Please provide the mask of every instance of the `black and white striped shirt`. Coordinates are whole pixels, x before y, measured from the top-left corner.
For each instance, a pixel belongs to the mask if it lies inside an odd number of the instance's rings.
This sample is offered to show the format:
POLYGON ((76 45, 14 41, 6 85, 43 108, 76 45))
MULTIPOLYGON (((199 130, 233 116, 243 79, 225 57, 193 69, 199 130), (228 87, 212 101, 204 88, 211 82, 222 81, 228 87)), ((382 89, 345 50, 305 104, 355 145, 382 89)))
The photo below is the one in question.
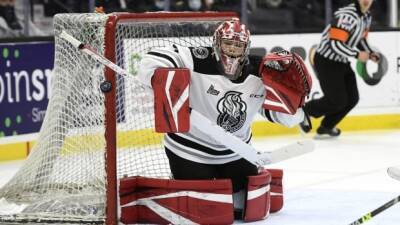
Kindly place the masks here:
POLYGON ((360 50, 371 52, 373 52, 367 41, 367 37, 371 22, 371 17, 370 12, 362 13, 358 1, 357 1, 337 10, 334 14, 333 22, 325 28, 322 35, 322 39, 316 51, 325 58, 339 62, 347 63, 349 57, 357 58, 360 50))

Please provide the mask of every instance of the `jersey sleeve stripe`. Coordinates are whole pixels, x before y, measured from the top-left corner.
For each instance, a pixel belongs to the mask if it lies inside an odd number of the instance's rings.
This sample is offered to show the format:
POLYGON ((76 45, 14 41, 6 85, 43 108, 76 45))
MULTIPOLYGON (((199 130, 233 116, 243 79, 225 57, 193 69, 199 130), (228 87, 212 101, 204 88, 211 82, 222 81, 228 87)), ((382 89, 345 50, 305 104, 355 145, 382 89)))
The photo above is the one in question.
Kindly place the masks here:
POLYGON ((193 135, 189 133, 177 133, 174 135, 177 135, 183 138, 188 140, 199 144, 205 146, 205 147, 214 149, 219 151, 222 150, 227 150, 226 146, 218 144, 214 144, 207 142, 204 140, 199 139, 193 135))
POLYGON ((146 57, 146 58, 151 60, 153 64, 158 66, 156 67, 169 67, 174 68, 174 66, 172 62, 165 58, 160 57, 152 55, 147 54, 146 57), (154 61, 156 62, 153 62, 154 61))
POLYGON ((228 155, 233 153, 233 151, 229 150, 216 151, 216 150, 208 148, 204 146, 186 139, 172 133, 169 133, 168 136, 171 140, 180 144, 191 148, 196 149, 202 152, 213 155, 228 155))
POLYGON ((276 113, 277 112, 271 111, 270 112, 270 116, 272 121, 274 121, 274 123, 280 123, 279 119, 276 113))
POLYGON ((271 118, 270 113, 270 111, 266 109, 262 109, 262 116, 263 116, 269 121, 275 123, 275 121, 271 118))
POLYGON ((372 48, 371 48, 366 40, 367 39, 362 39, 360 42, 361 45, 364 50, 369 52, 373 52, 372 48))
POLYGON ((177 66, 180 68, 184 67, 184 63, 182 61, 181 57, 177 52, 169 50, 164 49, 160 49, 158 52, 158 53, 167 55, 172 58, 175 63, 176 61, 177 66))
POLYGON ((356 56, 358 52, 351 49, 347 47, 343 44, 343 42, 333 40, 332 42, 331 40, 331 46, 335 53, 348 57, 354 57, 356 56))
POLYGON ((356 11, 357 11, 356 7, 352 4, 351 6, 348 6, 340 9, 333 14, 336 16, 343 15, 347 15, 353 17, 353 18, 357 18, 358 16, 356 11))
POLYGON ((165 59, 166 59, 170 62, 172 63, 175 68, 178 68, 178 64, 175 62, 173 58, 165 54, 157 52, 151 51, 153 52, 149 52, 146 54, 158 57, 165 59))
POLYGON ((336 12, 335 15, 336 16, 342 15, 346 15, 351 17, 355 19, 356 18, 358 17, 356 12, 352 9, 347 9, 349 10, 344 10, 336 12))
POLYGON ((194 161, 202 163, 210 164, 219 163, 224 163, 231 159, 237 157, 241 157, 236 154, 225 155, 221 156, 215 155, 211 155, 203 152, 196 149, 191 148, 172 141, 166 137, 164 144, 166 149, 167 149, 177 155, 187 160, 194 161))

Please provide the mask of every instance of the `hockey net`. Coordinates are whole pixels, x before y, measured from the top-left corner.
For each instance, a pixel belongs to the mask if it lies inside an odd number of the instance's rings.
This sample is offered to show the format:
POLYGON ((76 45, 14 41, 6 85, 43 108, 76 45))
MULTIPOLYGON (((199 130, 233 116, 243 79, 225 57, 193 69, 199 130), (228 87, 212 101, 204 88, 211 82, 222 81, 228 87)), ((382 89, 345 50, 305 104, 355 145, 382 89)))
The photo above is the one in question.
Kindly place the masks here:
MULTIPOLYGON (((161 178, 168 178, 170 174, 168 163, 162 145, 162 135, 154 132, 153 109, 153 96, 144 90, 142 86, 129 77, 121 77, 98 63, 89 56, 81 53, 67 42, 55 36, 55 65, 51 81, 51 96, 44 121, 37 142, 23 166, 16 174, 0 191, 0 223, 32 223, 117 224, 117 179, 126 176, 143 176, 161 178), (100 89, 100 84, 106 80, 111 81, 114 87, 111 91, 103 93, 100 89)), ((144 53, 153 48, 175 44, 186 46, 211 46, 213 32, 220 23, 234 15, 227 13, 211 13, 153 13, 133 14, 125 13, 103 14, 59 14, 54 17, 54 26, 56 34, 64 30, 82 42, 90 44, 94 49, 130 72, 134 75, 138 74, 138 65, 144 53)))

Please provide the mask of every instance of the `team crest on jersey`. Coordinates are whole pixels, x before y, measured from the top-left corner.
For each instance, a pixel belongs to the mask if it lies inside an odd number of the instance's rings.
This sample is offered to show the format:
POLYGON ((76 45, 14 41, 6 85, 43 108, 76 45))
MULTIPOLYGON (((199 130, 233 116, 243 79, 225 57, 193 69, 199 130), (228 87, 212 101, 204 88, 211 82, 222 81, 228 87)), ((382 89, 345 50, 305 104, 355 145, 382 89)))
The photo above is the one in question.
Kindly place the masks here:
POLYGON ((241 98, 242 93, 234 91, 230 91, 225 94, 223 98, 219 100, 217 107, 220 114, 217 119, 217 124, 223 128, 227 131, 232 133, 240 129, 244 124, 246 120, 246 114, 247 106, 245 102, 241 98))
POLYGON ((197 48, 193 48, 192 51, 193 54, 196 58, 203 59, 207 58, 209 54, 209 50, 207 48, 203 47, 195 47, 197 48))

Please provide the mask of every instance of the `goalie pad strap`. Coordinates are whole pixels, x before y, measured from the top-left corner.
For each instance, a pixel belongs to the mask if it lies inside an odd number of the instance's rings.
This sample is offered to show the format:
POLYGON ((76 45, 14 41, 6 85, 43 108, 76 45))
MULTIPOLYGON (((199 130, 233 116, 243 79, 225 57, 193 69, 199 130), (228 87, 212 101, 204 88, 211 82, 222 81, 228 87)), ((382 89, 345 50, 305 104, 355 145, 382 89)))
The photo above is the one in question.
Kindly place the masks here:
POLYGON ((232 186, 230 179, 210 180, 178 180, 162 179, 139 177, 121 178, 119 189, 121 213, 121 221, 125 224, 147 223, 154 224, 233 224, 233 217, 232 186))
POLYGON ((271 185, 271 205, 270 212, 272 213, 277 212, 282 209, 284 201, 283 196, 283 181, 282 183, 283 177, 283 170, 279 169, 268 169, 268 171, 271 175, 272 176, 271 185))
POLYGON ((267 170, 263 170, 259 175, 253 176, 248 177, 247 197, 246 204, 244 214, 244 221, 248 222, 253 221, 261 220, 265 218, 269 215, 270 205, 270 189, 271 175, 267 170))
POLYGON ((190 123, 189 96, 190 73, 189 69, 183 68, 179 69, 173 68, 157 68, 154 72, 151 83, 154 93, 154 102, 155 124, 155 132, 166 133, 188 132, 190 123))

